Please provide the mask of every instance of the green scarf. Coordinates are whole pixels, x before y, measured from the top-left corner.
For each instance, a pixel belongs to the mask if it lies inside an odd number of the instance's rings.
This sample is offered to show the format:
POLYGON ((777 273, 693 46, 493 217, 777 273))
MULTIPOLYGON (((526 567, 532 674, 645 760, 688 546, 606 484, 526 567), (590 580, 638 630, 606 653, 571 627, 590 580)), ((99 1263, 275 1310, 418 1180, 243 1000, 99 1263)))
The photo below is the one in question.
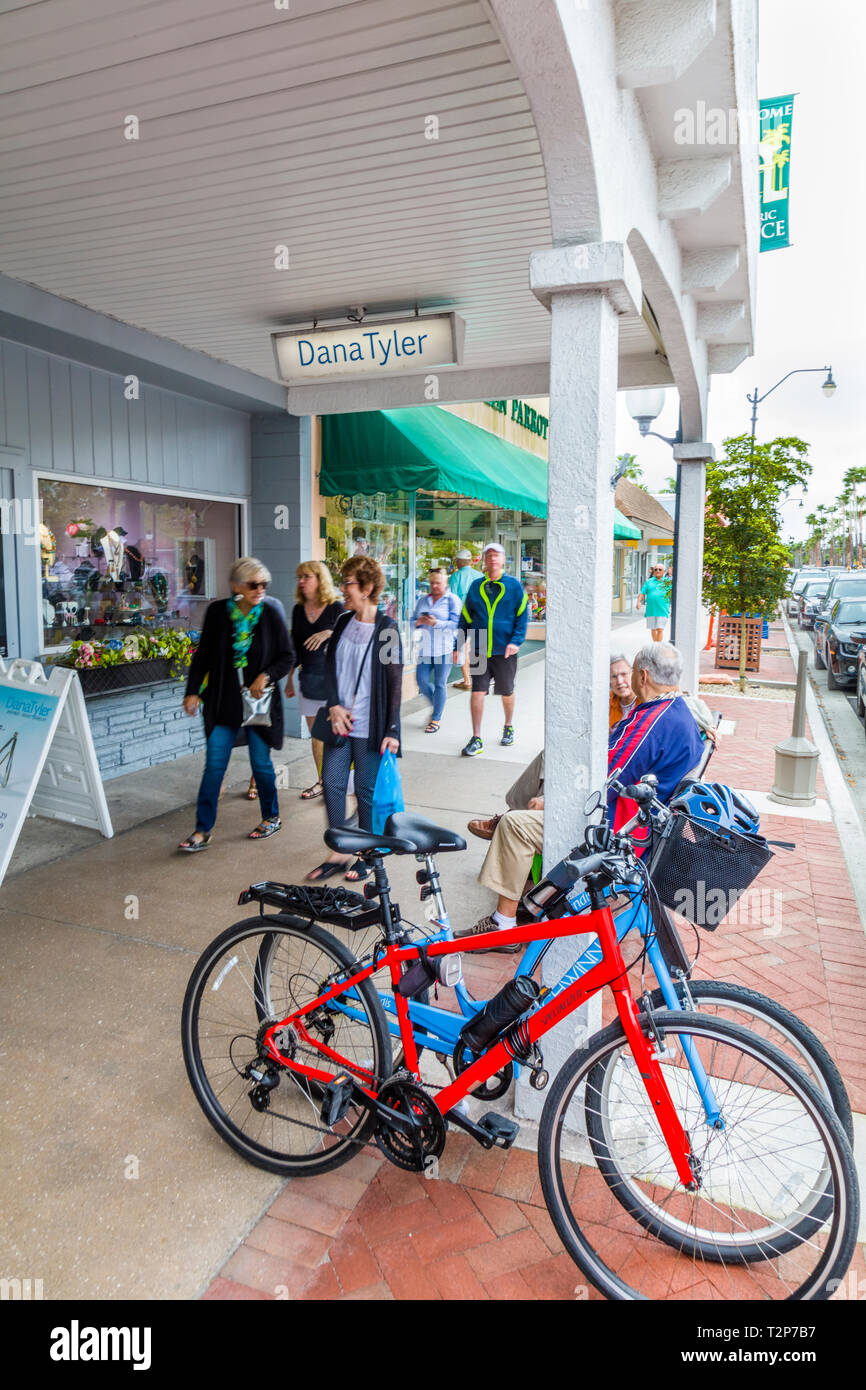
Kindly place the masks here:
POLYGON ((232 625, 233 664, 237 669, 245 666, 254 631, 259 621, 264 604, 260 603, 253 606, 248 614, 244 615, 235 598, 231 597, 227 601, 228 610, 232 625))

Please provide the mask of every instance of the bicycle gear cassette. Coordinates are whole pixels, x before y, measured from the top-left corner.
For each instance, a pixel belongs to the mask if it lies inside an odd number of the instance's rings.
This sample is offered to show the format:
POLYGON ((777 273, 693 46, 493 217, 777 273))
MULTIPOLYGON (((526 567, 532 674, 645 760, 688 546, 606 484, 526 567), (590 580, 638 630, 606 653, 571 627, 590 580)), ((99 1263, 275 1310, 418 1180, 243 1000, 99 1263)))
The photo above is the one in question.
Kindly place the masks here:
POLYGON ((387 1118, 380 1115, 375 1130, 376 1143, 388 1159, 400 1169, 423 1172, 430 1157, 439 1158, 444 1148, 447 1130, 444 1118, 432 1099, 424 1090, 413 1082, 399 1077, 391 1077, 378 1092, 379 1102, 402 1115, 413 1115, 418 1122, 411 1132, 390 1124, 387 1118))
MULTIPOLYGON (((505 1095, 513 1080, 513 1065, 509 1061, 502 1069, 478 1084, 467 1093, 473 1098, 486 1102, 498 1099, 505 1095)), ((451 1060, 456 1078, 478 1059, 457 1041, 451 1060)))

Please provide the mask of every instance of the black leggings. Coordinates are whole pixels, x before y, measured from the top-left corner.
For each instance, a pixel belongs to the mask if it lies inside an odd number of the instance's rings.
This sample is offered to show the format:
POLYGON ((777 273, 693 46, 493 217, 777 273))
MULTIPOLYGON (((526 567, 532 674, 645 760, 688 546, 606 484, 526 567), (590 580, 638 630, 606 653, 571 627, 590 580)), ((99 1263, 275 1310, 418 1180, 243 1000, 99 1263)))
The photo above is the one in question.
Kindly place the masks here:
POLYGON ((372 831, 372 801, 381 755, 378 751, 369 751, 365 737, 348 739, 341 747, 324 746, 322 769, 323 792, 327 820, 330 828, 342 826, 346 823, 346 792, 351 764, 354 763, 355 789, 358 802, 359 829, 372 831))

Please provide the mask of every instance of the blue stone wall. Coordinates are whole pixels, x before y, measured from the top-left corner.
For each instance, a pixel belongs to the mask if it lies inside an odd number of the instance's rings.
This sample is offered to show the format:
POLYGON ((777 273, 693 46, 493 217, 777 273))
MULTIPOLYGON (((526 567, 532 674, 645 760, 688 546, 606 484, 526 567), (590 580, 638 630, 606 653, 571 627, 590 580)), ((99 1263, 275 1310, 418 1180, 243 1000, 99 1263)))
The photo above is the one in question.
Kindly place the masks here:
POLYGON ((184 682, 179 681, 91 697, 85 700, 99 766, 104 781, 203 749, 205 742, 202 715, 191 718, 184 713, 182 706, 184 682))

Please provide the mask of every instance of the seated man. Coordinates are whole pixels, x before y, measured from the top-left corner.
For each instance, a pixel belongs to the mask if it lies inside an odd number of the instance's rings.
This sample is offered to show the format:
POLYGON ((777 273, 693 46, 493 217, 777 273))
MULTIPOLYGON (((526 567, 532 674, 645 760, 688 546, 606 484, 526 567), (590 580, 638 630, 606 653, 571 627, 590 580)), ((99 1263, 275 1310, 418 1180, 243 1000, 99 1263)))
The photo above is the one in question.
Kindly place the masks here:
MULTIPOLYGON (((681 780, 700 760, 702 749, 701 732, 685 700, 679 697, 678 683, 682 673, 682 659, 677 649, 669 644, 654 644, 639 651, 632 666, 632 688, 637 702, 631 713, 610 732, 608 774, 616 771, 619 782, 633 783, 649 771, 658 777, 658 799, 667 801, 681 780)), ((515 926, 516 914, 534 856, 543 850, 543 796, 531 799, 528 809, 510 811, 498 819, 478 880, 497 894, 497 908, 459 936, 470 936, 515 926)), ((618 828, 634 815, 635 805, 611 792, 608 798, 609 823, 618 828)), ((509 954, 521 949, 520 943, 487 949, 509 954)))

